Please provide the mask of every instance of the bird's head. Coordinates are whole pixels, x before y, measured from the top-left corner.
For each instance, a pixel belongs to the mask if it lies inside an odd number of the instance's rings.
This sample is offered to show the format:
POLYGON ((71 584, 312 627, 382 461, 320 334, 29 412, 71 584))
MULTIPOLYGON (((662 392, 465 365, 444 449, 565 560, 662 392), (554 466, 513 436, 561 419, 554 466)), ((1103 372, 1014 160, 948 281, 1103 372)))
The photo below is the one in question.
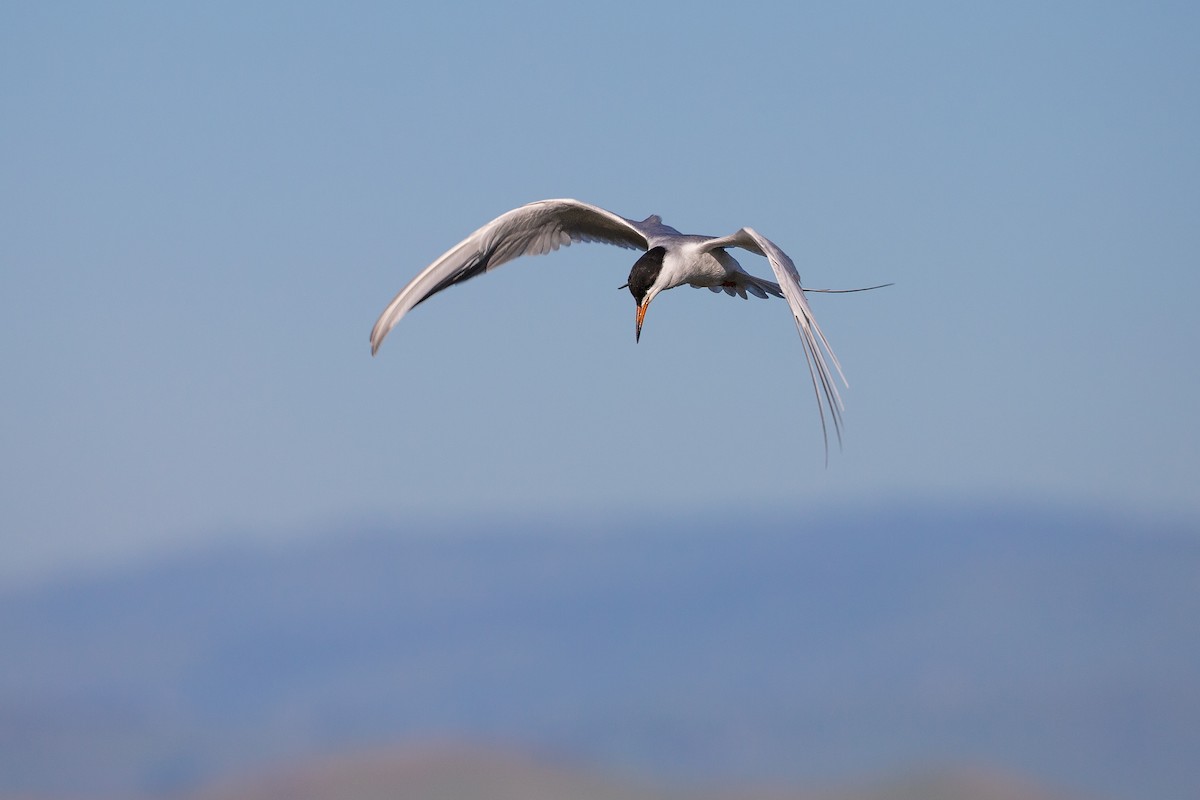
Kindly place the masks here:
POLYGON ((633 266, 629 275, 627 286, 637 304, 635 340, 640 341, 640 333, 646 311, 651 301, 661 289, 656 284, 662 270, 665 248, 660 246, 652 248, 642 255, 633 266))

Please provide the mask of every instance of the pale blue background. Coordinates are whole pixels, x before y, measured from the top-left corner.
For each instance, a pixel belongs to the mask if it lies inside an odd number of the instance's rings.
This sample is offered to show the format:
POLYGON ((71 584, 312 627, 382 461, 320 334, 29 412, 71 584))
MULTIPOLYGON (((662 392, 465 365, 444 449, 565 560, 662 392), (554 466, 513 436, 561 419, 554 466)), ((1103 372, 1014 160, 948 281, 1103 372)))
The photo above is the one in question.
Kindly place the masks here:
MULTIPOLYGON (((414 519, 765 506, 800 515, 813 506, 885 504, 908 498, 1066 504, 1195 519, 1199 514, 1200 298, 1200 11, 1191 3, 826 4, 522 3, 493 4, 5 3, 0 9, 0 343, 4 398, 0 437, 0 576, 6 582, 196 546, 215 538, 292 537, 352 518, 414 519), (590 244, 515 265, 448 292, 411 314, 372 360, 366 337, 380 309, 416 271, 489 218, 529 200, 574 196, 638 219, 655 212, 680 230, 721 235, 751 224, 791 253, 808 285, 843 287, 895 281, 893 289, 812 301, 848 375, 846 446, 825 465, 803 354, 784 305, 678 289, 657 300, 635 347, 632 300, 619 287, 637 254, 590 244)), ((746 255, 751 272, 769 274, 765 261, 746 255)))

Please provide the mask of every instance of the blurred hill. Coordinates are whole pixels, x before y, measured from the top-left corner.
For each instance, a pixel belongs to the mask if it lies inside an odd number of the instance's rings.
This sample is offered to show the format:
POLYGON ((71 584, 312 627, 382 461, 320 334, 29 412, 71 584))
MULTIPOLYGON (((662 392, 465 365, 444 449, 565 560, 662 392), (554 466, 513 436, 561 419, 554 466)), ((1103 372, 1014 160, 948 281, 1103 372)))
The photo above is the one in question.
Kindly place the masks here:
POLYGON ((864 788, 808 791, 756 788, 714 788, 670 789, 632 778, 601 775, 578 766, 537 759, 514 752, 459 747, 385 749, 323 760, 242 780, 191 796, 189 800, 387 800, 400 797, 409 800, 1081 800, 1076 796, 1053 793, 1006 775, 980 769, 930 772, 880 782, 864 788))
MULTIPOLYGON (((173 800, 330 800, 540 800, 1086 800, 1080 795, 1051 791, 1015 777, 980 768, 926 771, 847 789, 798 789, 751 787, 669 787, 626 775, 602 774, 586 768, 506 750, 445 744, 380 748, 348 755, 327 756, 224 781, 193 793, 162 795, 173 800)), ((68 796, 0 795, 0 800, 79 800, 68 796)))
POLYGON ((1033 508, 880 509, 793 519, 762 512, 718 512, 692 519, 502 520, 455 528, 419 523, 337 531, 299 547, 229 549, 2 593, 0 606, 0 792, 158 794, 195 790, 224 776, 331 752, 356 752, 399 740, 491 741, 665 782, 837 786, 926 764, 985 763, 1102 798, 1192 798, 1200 776, 1200 536, 1188 526, 1033 508))

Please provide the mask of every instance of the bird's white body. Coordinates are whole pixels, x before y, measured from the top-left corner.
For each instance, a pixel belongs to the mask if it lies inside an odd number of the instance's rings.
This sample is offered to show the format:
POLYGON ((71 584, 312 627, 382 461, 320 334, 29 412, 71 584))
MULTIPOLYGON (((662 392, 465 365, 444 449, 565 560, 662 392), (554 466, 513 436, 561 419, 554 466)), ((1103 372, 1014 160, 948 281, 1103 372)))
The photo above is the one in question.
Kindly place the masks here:
POLYGON ((570 199, 537 201, 507 212, 481 228, 440 257, 405 286, 382 313, 371 334, 372 353, 377 351, 387 333, 414 306, 449 286, 467 280, 521 256, 544 254, 575 242, 593 241, 646 251, 631 272, 629 286, 638 304, 638 334, 649 302, 662 291, 686 284, 742 297, 775 295, 787 299, 803 343, 824 430, 827 409, 840 441, 842 405, 829 364, 841 375, 841 368, 811 312, 793 262, 780 248, 753 230, 745 227, 726 238, 684 234, 664 224, 656 214, 641 221, 630 220, 598 207, 570 199), (725 249, 735 246, 766 257, 779 283, 749 275, 725 249))
MULTIPOLYGON (((733 258, 723 251, 717 253, 704 249, 703 244, 712 237, 692 236, 679 236, 672 241, 672 246, 667 248, 664 256, 662 271, 663 277, 661 291, 685 284, 698 288, 708 288, 721 285, 736 278, 738 272, 744 272, 733 258)), ((656 246, 657 242, 650 245, 656 246)))

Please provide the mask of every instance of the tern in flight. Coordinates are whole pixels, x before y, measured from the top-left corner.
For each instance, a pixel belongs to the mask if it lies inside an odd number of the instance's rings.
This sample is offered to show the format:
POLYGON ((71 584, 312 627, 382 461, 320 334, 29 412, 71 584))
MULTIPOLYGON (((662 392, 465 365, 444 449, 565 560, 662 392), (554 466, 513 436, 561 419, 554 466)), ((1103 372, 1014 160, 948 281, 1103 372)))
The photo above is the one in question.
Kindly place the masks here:
POLYGON ((751 294, 763 299, 770 295, 786 299, 799 331, 817 400, 824 441, 828 452, 827 418, 831 420, 840 444, 843 405, 830 368, 830 363, 847 386, 841 366, 816 321, 805 297, 805 291, 840 291, 803 288, 792 259, 771 241, 747 226, 725 237, 683 234, 664 223, 657 214, 636 222, 596 206, 570 199, 554 199, 530 203, 502 214, 457 244, 412 279, 387 306, 375 324, 370 337, 372 354, 377 352, 387 334, 408 311, 440 291, 498 267, 521 256, 545 254, 575 242, 598 242, 645 251, 632 267, 626 286, 637 304, 635 340, 639 340, 644 318, 651 301, 661 292, 685 284, 745 298, 751 294), (779 283, 749 275, 726 250, 735 247, 766 257, 779 283))

